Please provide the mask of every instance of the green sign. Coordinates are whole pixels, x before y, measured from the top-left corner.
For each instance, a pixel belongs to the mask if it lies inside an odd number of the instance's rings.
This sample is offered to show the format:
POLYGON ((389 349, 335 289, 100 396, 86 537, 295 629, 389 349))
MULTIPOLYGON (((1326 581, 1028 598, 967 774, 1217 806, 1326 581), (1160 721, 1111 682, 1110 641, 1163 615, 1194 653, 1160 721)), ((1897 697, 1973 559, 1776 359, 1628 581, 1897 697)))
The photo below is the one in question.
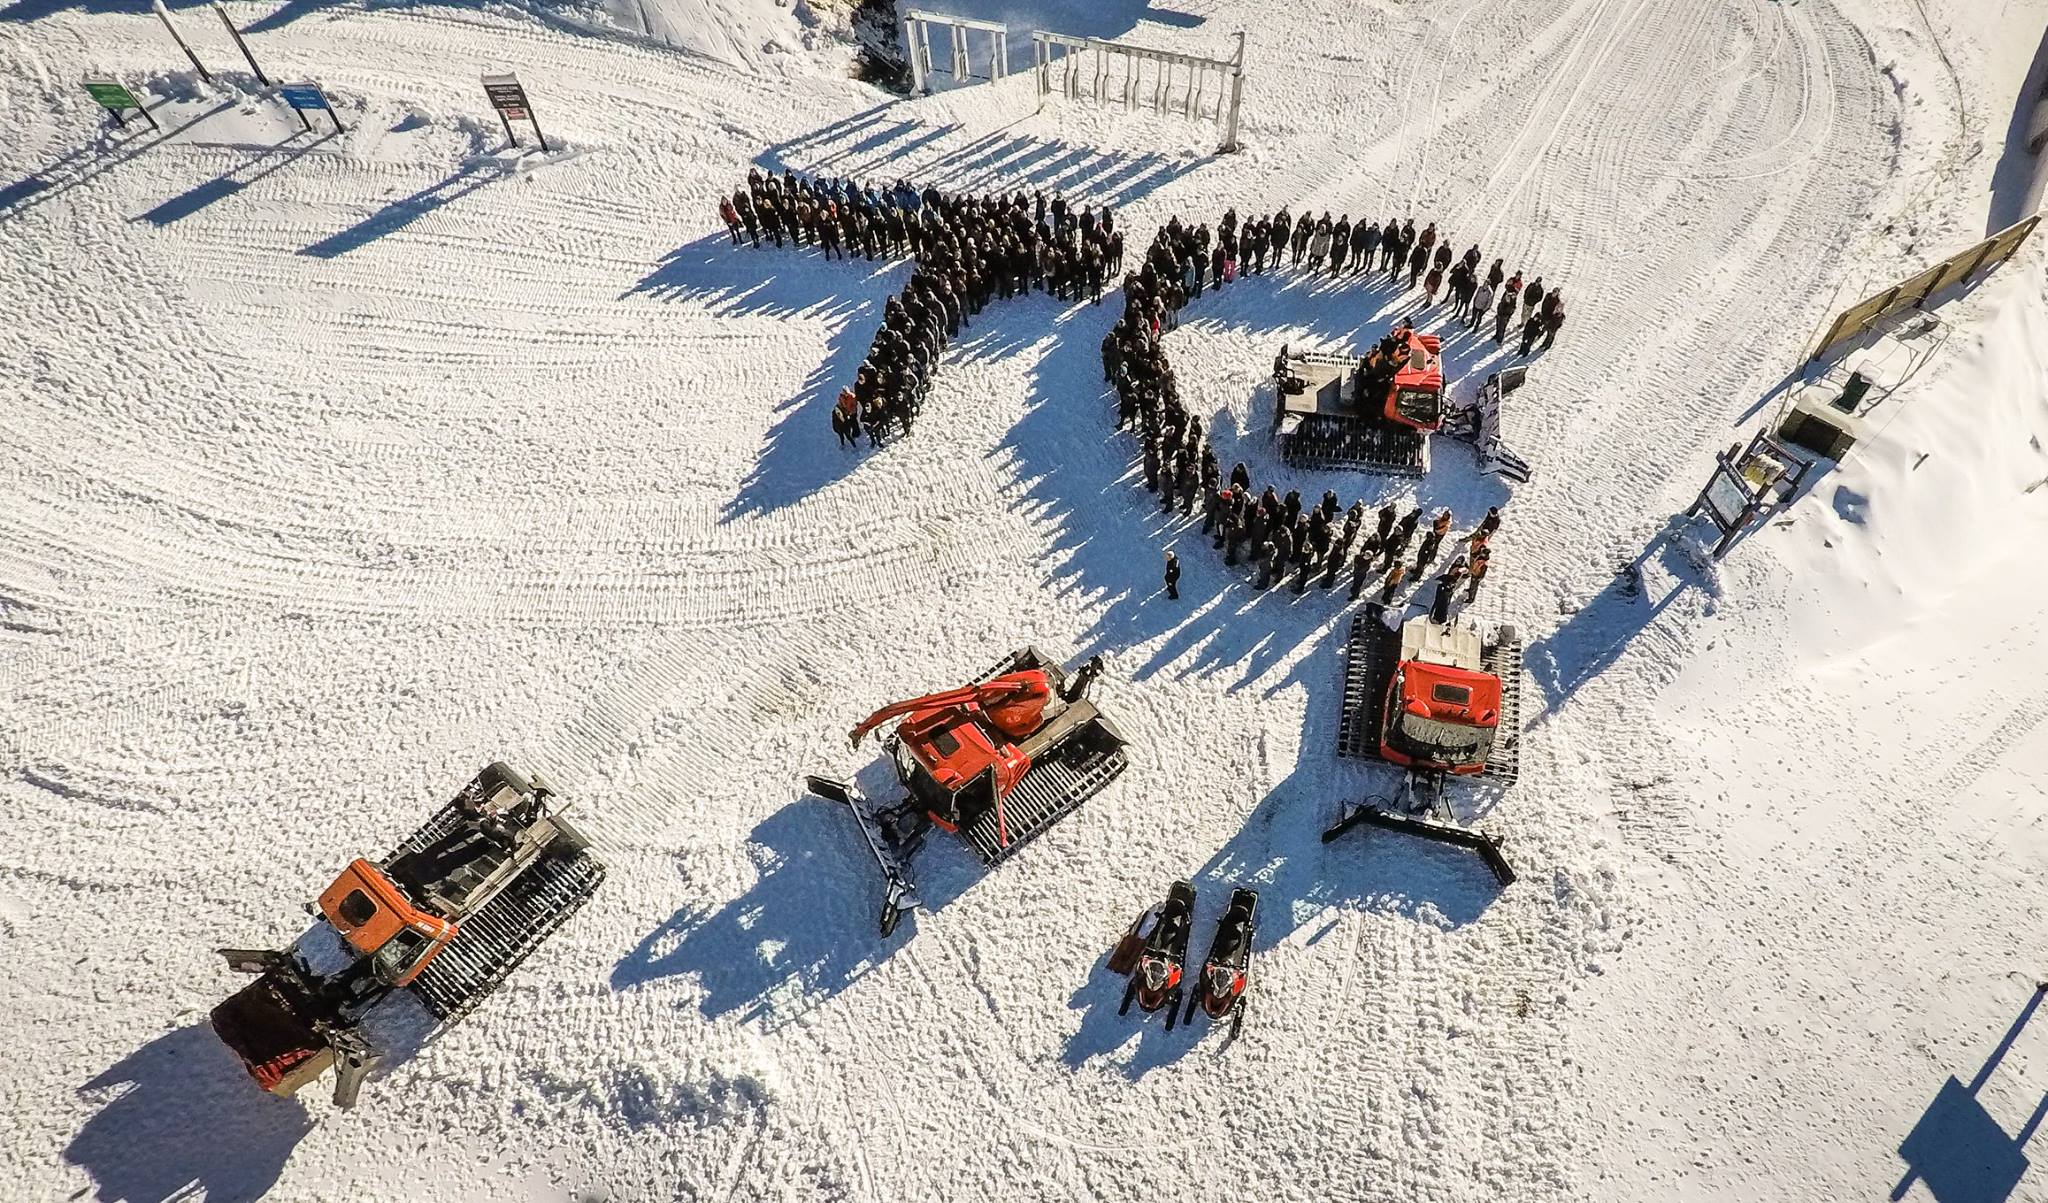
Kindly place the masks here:
POLYGON ((116 112, 126 109, 142 109, 142 105, 122 83, 109 79, 89 79, 84 81, 84 86, 94 100, 103 107, 116 112))

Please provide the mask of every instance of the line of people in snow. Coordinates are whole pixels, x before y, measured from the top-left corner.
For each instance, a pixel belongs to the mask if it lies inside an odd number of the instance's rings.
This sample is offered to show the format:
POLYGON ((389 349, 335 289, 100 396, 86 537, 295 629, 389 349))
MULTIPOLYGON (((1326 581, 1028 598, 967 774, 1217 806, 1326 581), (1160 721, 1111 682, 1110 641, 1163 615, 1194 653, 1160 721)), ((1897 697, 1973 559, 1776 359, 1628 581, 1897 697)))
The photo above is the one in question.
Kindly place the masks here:
POLYGON ((1490 319, 1496 346, 1505 342, 1511 330, 1520 332, 1519 354, 1550 349, 1567 316, 1561 288, 1545 286, 1541 274, 1526 278, 1521 268, 1510 275, 1499 256, 1482 272, 1483 251, 1476 243, 1459 256, 1432 221, 1418 231, 1412 219, 1351 222, 1347 213, 1333 220, 1328 212, 1295 220, 1284 207, 1274 215, 1241 222, 1234 207, 1226 212, 1212 241, 1207 224, 1194 228, 1196 251, 1179 276, 1165 283, 1168 301, 1176 287, 1190 296, 1234 280, 1236 276, 1305 265, 1311 273, 1342 277, 1384 272, 1390 285, 1422 289, 1424 309, 1433 308, 1442 293, 1462 329, 1482 333, 1490 319))
MULTIPOLYGON (((1139 271, 1125 278, 1125 311, 1102 345, 1103 372, 1118 398, 1117 429, 1131 429, 1141 437, 1143 482, 1161 498, 1162 512, 1192 516, 1198 500, 1203 512, 1201 531, 1232 567, 1249 555, 1262 591, 1291 579, 1294 593, 1305 593, 1311 579, 1330 589, 1349 571, 1350 597, 1356 601, 1376 579, 1380 601, 1390 603, 1408 581, 1419 581, 1441 556, 1447 556, 1430 603, 1433 615, 1444 622, 1460 587, 1469 603, 1490 570, 1491 540, 1501 521, 1498 509, 1492 507, 1472 531, 1453 539, 1454 514, 1443 509, 1424 527, 1420 508, 1402 515, 1392 502, 1381 505, 1367 530, 1368 504, 1359 499, 1346 510, 1333 489, 1311 507, 1292 489, 1282 498, 1271 485, 1255 496, 1248 466, 1237 462, 1226 481, 1199 418, 1186 411, 1160 336, 1177 325, 1179 312, 1200 291, 1199 276, 1188 284, 1193 263, 1202 257, 1206 229, 1189 230, 1175 218, 1158 232, 1139 271), (1416 546, 1412 567, 1407 553, 1416 546)), ((1165 593, 1177 600, 1181 566, 1176 553, 1166 552, 1165 593)))
POLYGON ((832 427, 842 446, 855 446, 864 431, 872 448, 899 431, 908 434, 928 391, 932 371, 943 348, 990 302, 1041 290, 1062 300, 1100 303, 1105 282, 1122 269, 1123 240, 1111 208, 1073 207, 1056 194, 948 195, 930 187, 920 191, 901 181, 883 190, 845 178, 818 178, 753 170, 743 188, 720 200, 719 211, 735 247, 749 242, 758 249, 764 233, 777 245, 817 246, 827 259, 861 253, 869 260, 911 256, 917 266, 903 292, 887 302, 884 321, 852 383, 842 390, 832 411, 832 427))

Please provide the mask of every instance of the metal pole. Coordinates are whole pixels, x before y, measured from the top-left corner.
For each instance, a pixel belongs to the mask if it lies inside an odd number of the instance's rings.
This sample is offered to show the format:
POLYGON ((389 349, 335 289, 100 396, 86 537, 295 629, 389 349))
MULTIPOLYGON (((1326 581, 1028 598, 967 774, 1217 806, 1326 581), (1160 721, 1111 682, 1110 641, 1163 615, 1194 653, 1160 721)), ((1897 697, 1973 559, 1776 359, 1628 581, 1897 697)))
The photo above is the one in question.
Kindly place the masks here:
POLYGON ((162 130, 160 126, 146 107, 142 106, 138 106, 138 110, 149 124, 153 130, 161 134, 162 130))
POLYGON ((527 117, 534 130, 540 149, 545 153, 549 152, 550 148, 541 129, 538 124, 537 117, 528 97, 527 117))
POLYGON ((323 92, 323 106, 334 125, 336 133, 346 133, 346 128, 332 108, 331 103, 326 101, 323 92))
POLYGON ((500 116, 503 127, 507 133, 508 141, 512 146, 517 147, 519 143, 506 115, 502 108, 497 108, 494 103, 494 107, 500 116))
POLYGON ((203 81, 213 83, 212 76, 173 25, 169 13, 162 0, 154 0, 153 7, 154 11, 170 35, 191 62, 196 71, 203 81))
POLYGON ((242 35, 228 15, 219 0, 213 0, 213 6, 231 35, 260 84, 266 87, 271 86, 271 82, 257 63, 242 35))
POLYGON ((301 121, 304 133, 312 134, 312 125, 304 110, 295 105, 292 106, 294 113, 298 116, 301 121))

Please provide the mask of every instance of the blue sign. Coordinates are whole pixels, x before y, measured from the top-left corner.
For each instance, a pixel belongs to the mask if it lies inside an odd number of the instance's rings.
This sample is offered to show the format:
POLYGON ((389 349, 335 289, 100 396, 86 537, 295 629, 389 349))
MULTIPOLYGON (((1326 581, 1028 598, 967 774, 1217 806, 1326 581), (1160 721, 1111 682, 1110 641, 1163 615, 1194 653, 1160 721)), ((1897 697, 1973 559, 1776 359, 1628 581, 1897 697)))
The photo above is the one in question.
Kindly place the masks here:
POLYGON ((295 110, 323 110, 328 107, 326 99, 317 85, 283 85, 279 87, 280 96, 295 110))

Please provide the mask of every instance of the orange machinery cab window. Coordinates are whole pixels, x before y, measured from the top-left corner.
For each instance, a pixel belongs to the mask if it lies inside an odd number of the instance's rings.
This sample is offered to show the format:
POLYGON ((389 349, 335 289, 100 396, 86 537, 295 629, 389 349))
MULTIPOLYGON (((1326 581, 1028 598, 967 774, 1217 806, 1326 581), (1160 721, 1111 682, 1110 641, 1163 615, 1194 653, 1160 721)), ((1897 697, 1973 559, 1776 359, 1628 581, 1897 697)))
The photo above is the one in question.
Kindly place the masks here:
POLYGON ((900 730, 903 745, 942 790, 950 794, 966 789, 980 774, 993 769, 999 792, 1005 792, 1028 766, 1019 750, 1005 739, 1000 740, 960 708, 949 708, 929 715, 915 715, 900 730))
POLYGON ((394 988, 409 984, 456 934, 455 924, 415 907, 375 864, 359 858, 353 861, 320 897, 320 909, 327 920, 355 950, 371 960, 376 978, 394 988))
POLYGON ((1394 386, 1387 399, 1385 417, 1392 421, 1426 432, 1439 429, 1443 421, 1442 403, 1443 379, 1438 336, 1417 334, 1411 331, 1407 336, 1410 353, 1408 363, 1395 375, 1394 386))

